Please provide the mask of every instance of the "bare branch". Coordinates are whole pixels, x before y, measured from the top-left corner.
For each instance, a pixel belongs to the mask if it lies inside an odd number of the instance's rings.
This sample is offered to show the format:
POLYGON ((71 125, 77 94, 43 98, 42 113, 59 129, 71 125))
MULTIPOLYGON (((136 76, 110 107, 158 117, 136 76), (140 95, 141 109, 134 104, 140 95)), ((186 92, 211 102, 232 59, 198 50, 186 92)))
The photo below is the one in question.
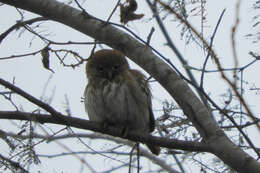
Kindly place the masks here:
POLYGON ((59 115, 59 112, 58 112, 53 108, 47 104, 36 98, 27 93, 19 88, 8 82, 0 78, 0 84, 4 86, 9 89, 25 98, 29 101, 40 107, 45 110, 51 114, 55 115, 59 115))
MULTIPOLYGON (((215 36, 218 28, 223 17, 226 10, 227 9, 224 9, 221 14, 215 28, 213 33, 211 37, 210 46, 209 44, 210 48, 212 48, 214 39, 215 36)), ((202 72, 200 82, 200 87, 203 88, 204 75, 205 73, 204 74, 206 67, 207 63, 210 56, 210 51, 208 51, 208 53, 203 64, 202 72)))
MULTIPOLYGON (((214 51, 210 46, 207 41, 203 39, 193 26, 191 26, 191 24, 186 21, 167 5, 162 2, 160 1, 162 0, 158 0, 158 1, 164 8, 168 10, 172 13, 183 23, 189 28, 190 28, 195 35, 199 38, 210 52, 218 68, 218 69, 222 69, 222 68, 221 64, 214 51)), ((250 120, 255 121, 256 119, 252 112, 249 108, 243 97, 242 97, 237 89, 237 88, 233 82, 232 84, 232 80, 231 82, 222 70, 221 72, 220 70, 222 78, 230 85, 232 89, 235 93, 238 98, 241 102, 248 113, 248 116, 252 119, 250 120)), ((260 124, 258 123, 257 122, 256 126, 259 130, 260 133, 260 124)))
POLYGON ((38 114, 26 112, 10 111, 0 111, 0 119, 24 120, 28 120, 37 122, 42 123, 48 123, 55 124, 64 125, 81 129, 90 130, 114 136, 128 139, 132 141, 146 143, 150 143, 162 147, 174 149, 179 149, 187 151, 210 152, 212 152, 210 148, 206 144, 199 142, 188 141, 158 137, 154 136, 141 134, 133 132, 129 132, 129 134, 125 137, 121 132, 121 131, 116 128, 112 127, 108 127, 107 129, 104 129, 101 123, 94 122, 78 118, 73 117, 69 117, 58 113, 59 119, 55 118, 56 115, 54 116, 46 114, 38 114))
POLYGON ((0 162, 2 166, 3 165, 8 166, 4 163, 6 162, 10 164, 12 168, 13 168, 17 171, 20 170, 24 173, 30 173, 24 169, 23 166, 20 165, 19 162, 15 162, 11 160, 0 154, 0 160, 1 158, 0 162))
POLYGON ((0 35, 0 44, 6 36, 13 31, 16 30, 25 25, 29 25, 33 23, 41 21, 48 20, 47 18, 41 17, 36 17, 38 18, 34 18, 26 21, 20 22, 19 21, 14 25, 11 27, 6 31, 0 35))

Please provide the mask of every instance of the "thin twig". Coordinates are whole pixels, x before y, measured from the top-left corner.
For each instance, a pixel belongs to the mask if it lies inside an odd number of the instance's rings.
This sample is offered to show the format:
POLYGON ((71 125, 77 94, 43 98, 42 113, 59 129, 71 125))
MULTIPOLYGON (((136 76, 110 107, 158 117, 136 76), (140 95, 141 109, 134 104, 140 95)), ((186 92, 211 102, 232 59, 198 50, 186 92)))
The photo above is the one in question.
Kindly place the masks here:
POLYGON ((15 162, 10 159, 5 157, 6 156, 2 156, 0 153, 0 159, 2 160, 1 163, 2 161, 1 165, 3 165, 8 166, 6 165, 2 162, 6 162, 10 164, 12 168, 15 168, 16 170, 16 171, 20 170, 24 173, 30 173, 28 171, 23 168, 23 166, 21 166, 19 162, 15 162))
POLYGON ((33 23, 41 21, 48 20, 47 18, 41 17, 36 17, 38 18, 34 18, 26 21, 20 22, 19 20, 17 23, 10 27, 10 28, 0 35, 0 44, 6 36, 13 31, 16 30, 25 25, 29 25, 33 23))
MULTIPOLYGON (((218 28, 223 17, 226 10, 227 9, 224 9, 221 14, 218 20, 217 24, 211 37, 210 46, 209 44, 210 48, 212 48, 213 42, 218 28)), ((208 53, 203 64, 202 72, 201 74, 200 87, 203 88, 204 76, 204 74, 208 60, 210 56, 210 52, 208 49, 208 53)))
POLYGON ((47 104, 38 99, 31 95, 21 89, 6 81, 0 78, 0 84, 2 85, 25 98, 29 101, 40 107, 45 110, 51 114, 55 115, 59 115, 60 113, 53 108, 47 104))
POLYGON ((104 154, 100 152, 97 151, 90 146, 88 145, 78 136, 77 135, 72 129, 73 128, 69 128, 73 135, 75 135, 76 138, 87 148, 93 152, 104 157, 112 160, 115 161, 119 162, 123 164, 125 164, 127 163, 123 161, 112 157, 104 154))
MULTIPOLYGON (((162 6, 173 14, 183 23, 189 28, 190 28, 195 35, 199 38, 210 52, 218 68, 218 69, 222 69, 221 63, 220 62, 216 55, 216 54, 213 49, 214 48, 210 48, 210 47, 206 40, 204 40, 196 30, 195 28, 190 25, 192 24, 190 24, 186 21, 177 13, 170 7, 162 2, 160 1, 162 0, 157 0, 162 6)), ((237 88, 232 81, 230 81, 223 71, 219 71, 221 72, 221 76, 228 84, 232 89, 240 101, 241 102, 248 113, 248 116, 252 119, 250 120, 255 121, 256 119, 256 117, 255 117, 245 101, 243 97, 242 97, 237 89, 237 88)), ((257 122, 256 126, 260 133, 260 123, 258 124, 257 122)))
POLYGON ((214 73, 222 71, 232 71, 234 70, 241 71, 245 69, 254 64, 257 60, 254 60, 249 63, 241 67, 233 68, 226 68, 214 70, 209 70, 201 69, 194 67, 190 66, 186 66, 186 68, 188 68, 192 70, 203 71, 205 73, 214 73))
POLYGON ((152 27, 150 32, 148 36, 147 37, 147 41, 146 41, 149 46, 150 44, 151 38, 155 30, 154 27, 152 27))
POLYGON ((89 15, 86 11, 80 4, 78 1, 79 0, 74 0, 79 8, 82 10, 84 15, 89 15))
MULTIPOLYGON (((183 66, 187 65, 187 62, 181 54, 173 42, 173 41, 170 37, 161 19, 158 14, 156 3, 158 1, 154 1, 153 5, 150 1, 150 0, 145 1, 147 2, 150 8, 155 16, 155 18, 164 36, 167 41, 167 44, 175 54, 182 64, 183 66)), ((198 84, 192 73, 189 69, 185 68, 185 70, 189 77, 191 82, 196 86, 198 86, 198 84)), ((201 99, 205 105, 206 106, 208 106, 207 101, 204 97, 200 90, 197 90, 198 93, 201 99)), ((168 63, 171 60, 167 60, 168 63)))
POLYGON ((112 16, 116 10, 119 5, 121 0, 118 0, 117 4, 116 5, 109 16, 106 22, 109 22, 112 16))
POLYGON ((35 55, 39 53, 40 53, 41 50, 39 50, 37 51, 25 54, 15 55, 13 55, 5 57, 0 58, 0 62, 2 60, 12 59, 19 58, 27 56, 35 55))
POLYGON ((140 154, 139 143, 136 143, 137 153, 137 173, 141 172, 140 171, 140 154))
POLYGON ((130 152, 129 164, 128 167, 128 173, 131 173, 132 164, 133 156, 134 149, 136 148, 136 143, 132 148, 130 152))
MULTIPOLYGON (((235 36, 238 26, 240 22, 239 16, 239 12, 240 8, 241 0, 239 0, 236 5, 236 18, 234 26, 232 28, 231 41, 232 39, 232 50, 234 61, 234 65, 236 69, 238 66, 238 60, 236 47, 235 36)), ((237 89, 236 85, 237 87, 237 79, 236 74, 237 76, 235 69, 233 72, 234 80, 233 84, 237 89)))

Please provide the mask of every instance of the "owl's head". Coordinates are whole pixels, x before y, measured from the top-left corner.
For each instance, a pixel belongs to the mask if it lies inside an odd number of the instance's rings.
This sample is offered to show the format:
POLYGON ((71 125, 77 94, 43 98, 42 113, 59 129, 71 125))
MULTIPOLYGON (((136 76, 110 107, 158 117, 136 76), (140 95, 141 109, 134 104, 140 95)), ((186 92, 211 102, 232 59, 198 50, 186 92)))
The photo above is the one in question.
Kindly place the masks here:
POLYGON ((96 52, 89 57, 89 59, 86 65, 86 73, 88 78, 94 77, 103 78, 110 80, 112 80, 119 75, 123 74, 125 70, 129 70, 129 65, 125 57, 120 51, 114 50, 103 49, 96 52))

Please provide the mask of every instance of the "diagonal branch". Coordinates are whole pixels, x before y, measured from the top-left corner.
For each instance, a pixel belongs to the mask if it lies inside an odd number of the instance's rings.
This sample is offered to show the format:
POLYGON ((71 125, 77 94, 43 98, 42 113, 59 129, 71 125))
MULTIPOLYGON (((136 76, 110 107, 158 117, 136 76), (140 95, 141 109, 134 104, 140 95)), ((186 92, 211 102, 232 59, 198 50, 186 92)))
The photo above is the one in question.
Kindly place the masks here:
POLYGON ((36 17, 38 18, 34 18, 26 21, 20 22, 18 22, 12 26, 10 28, 0 35, 0 44, 8 34, 15 30, 16 30, 21 27, 25 25, 26 25, 30 24, 29 25, 33 23, 41 21, 48 20, 47 18, 41 17, 36 17))
POLYGON ((47 104, 38 99, 31 95, 27 93, 21 89, 10 83, 0 78, 0 84, 4 86, 9 89, 25 98, 29 101, 40 107, 50 113, 50 114, 57 115, 60 113, 58 112, 53 108, 47 104))
POLYGON ((19 170, 24 173, 30 173, 28 171, 24 169, 22 165, 19 164, 21 163, 13 161, 6 157, 0 154, 1 164, 1 166, 6 164, 3 162, 5 162, 9 163, 18 173, 18 169, 19 170))

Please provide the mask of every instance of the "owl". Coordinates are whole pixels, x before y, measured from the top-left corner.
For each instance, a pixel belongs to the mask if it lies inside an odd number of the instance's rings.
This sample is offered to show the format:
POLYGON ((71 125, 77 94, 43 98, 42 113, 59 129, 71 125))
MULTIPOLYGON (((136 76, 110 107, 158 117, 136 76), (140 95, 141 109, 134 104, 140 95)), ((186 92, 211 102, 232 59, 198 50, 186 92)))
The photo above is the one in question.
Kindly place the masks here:
MULTIPOLYGON (((85 109, 89 117, 89 120, 99 122, 108 125, 144 134, 148 134, 154 131, 155 125, 155 119, 152 111, 151 94, 149 86, 144 75, 139 70, 130 69, 129 65, 125 57, 120 51, 104 49, 96 52, 89 57, 86 66, 86 74, 88 79, 88 83, 85 89, 84 96, 85 109)), ((146 144, 152 153, 158 155, 161 148, 150 144, 146 144)))

